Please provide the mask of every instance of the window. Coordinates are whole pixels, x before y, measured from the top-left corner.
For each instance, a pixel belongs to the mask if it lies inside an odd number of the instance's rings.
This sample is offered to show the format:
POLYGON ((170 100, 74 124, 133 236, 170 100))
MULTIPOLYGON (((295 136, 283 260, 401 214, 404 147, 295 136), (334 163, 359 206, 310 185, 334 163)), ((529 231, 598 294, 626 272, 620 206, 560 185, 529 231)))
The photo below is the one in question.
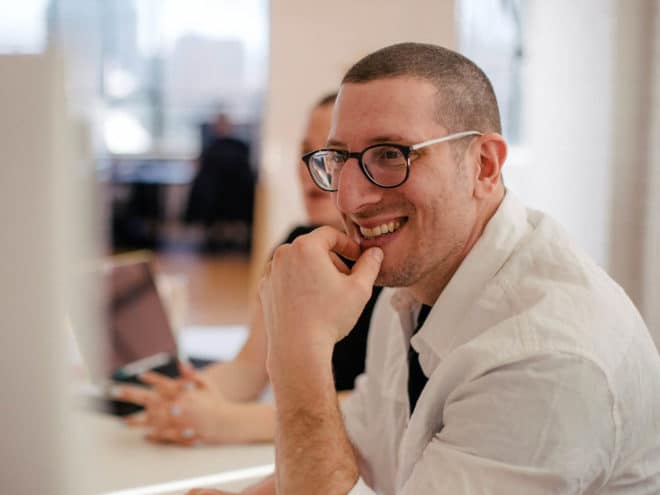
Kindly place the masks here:
POLYGON ((5 5, 0 16, 0 54, 17 54, 40 53, 45 49, 47 38, 45 16, 48 0, 22 0, 19 7, 5 5))
POLYGON ((268 30, 267 0, 118 0, 106 1, 74 0, 52 0, 48 12, 49 32, 64 48, 70 70, 71 105, 91 125, 95 151, 99 154, 150 154, 170 156, 193 156, 198 153, 201 139, 200 126, 219 112, 227 113, 235 123, 237 132, 252 138, 259 120, 266 81, 268 30))
POLYGON ((459 51, 479 65, 487 74, 493 85, 499 103, 504 135, 513 146, 522 144, 521 127, 521 105, 522 101, 521 84, 521 72, 524 52, 523 41, 524 15, 524 2, 520 0, 457 0, 457 21, 459 36, 459 51))

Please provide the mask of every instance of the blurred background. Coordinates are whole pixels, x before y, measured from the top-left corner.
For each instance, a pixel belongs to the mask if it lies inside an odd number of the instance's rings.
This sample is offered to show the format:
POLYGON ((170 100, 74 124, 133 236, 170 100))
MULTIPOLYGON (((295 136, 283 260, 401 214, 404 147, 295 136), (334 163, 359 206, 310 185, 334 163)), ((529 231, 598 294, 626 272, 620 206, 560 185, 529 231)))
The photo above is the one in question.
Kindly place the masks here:
POLYGON ((299 144, 309 109, 320 96, 336 89, 344 71, 361 56, 388 44, 401 41, 431 42, 456 49, 476 61, 492 79, 501 107, 505 134, 512 148, 504 172, 506 185, 531 206, 549 212, 567 228, 577 242, 622 285, 643 314, 656 342, 660 343, 660 4, 657 0, 360 0, 25 0, 0 0, 0 216, 3 233, 0 290, 2 302, 3 381, 10 398, 6 420, 17 425, 11 448, 3 447, 3 470, 34 491, 50 485, 49 493, 78 493, 71 487, 57 491, 52 486, 67 486, 66 470, 54 461, 62 432, 52 426, 65 416, 59 388, 66 382, 67 343, 60 342, 71 324, 61 315, 76 301, 76 321, 91 327, 101 324, 96 284, 72 275, 81 264, 94 264, 99 258, 138 249, 151 249, 161 289, 171 296, 180 327, 246 324, 250 297, 269 251, 305 216, 295 171, 299 164, 299 144), (217 182, 232 187, 204 190, 201 172, 219 138, 236 143, 236 170, 217 182), (28 476, 24 462, 36 437, 53 448, 40 450, 44 466, 55 466, 38 477, 28 476), (25 432, 25 423, 43 426, 25 432), (33 404, 48 404, 49 413, 33 404))

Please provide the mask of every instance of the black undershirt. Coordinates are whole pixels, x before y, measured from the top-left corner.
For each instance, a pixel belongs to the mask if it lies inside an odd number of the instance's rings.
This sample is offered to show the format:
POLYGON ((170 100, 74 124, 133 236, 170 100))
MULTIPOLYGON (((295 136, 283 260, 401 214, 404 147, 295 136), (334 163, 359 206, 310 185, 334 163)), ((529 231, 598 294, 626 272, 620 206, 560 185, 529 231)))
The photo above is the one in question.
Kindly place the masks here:
MULTIPOLYGON (((429 378, 425 376, 419 362, 419 355, 410 344, 408 352, 408 363, 409 367, 408 384, 408 393, 410 409, 410 414, 412 414, 421 393, 429 378)), ((414 336, 422 326, 431 309, 432 306, 422 305, 417 320, 417 325, 413 332, 414 336)))

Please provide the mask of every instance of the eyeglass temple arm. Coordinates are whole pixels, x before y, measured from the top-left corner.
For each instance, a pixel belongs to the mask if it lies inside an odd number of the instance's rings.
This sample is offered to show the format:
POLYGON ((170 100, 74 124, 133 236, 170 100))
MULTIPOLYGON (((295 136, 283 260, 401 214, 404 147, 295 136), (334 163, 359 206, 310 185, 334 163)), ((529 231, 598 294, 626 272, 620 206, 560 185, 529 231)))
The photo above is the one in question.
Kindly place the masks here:
POLYGON ((410 150, 415 150, 435 144, 462 138, 464 137, 471 136, 483 135, 484 134, 478 131, 472 130, 470 131, 465 131, 434 139, 426 141, 410 146, 410 150))

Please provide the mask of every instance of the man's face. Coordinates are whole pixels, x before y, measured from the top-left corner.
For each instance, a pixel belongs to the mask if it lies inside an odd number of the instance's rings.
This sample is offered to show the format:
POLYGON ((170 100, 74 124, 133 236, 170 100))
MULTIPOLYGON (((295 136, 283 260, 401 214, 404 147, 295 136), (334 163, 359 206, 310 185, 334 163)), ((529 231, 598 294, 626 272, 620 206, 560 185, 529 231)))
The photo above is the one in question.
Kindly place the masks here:
MULTIPOLYGON (((298 168, 298 174, 302 190, 304 203, 308 217, 310 223, 318 225, 329 225, 341 228, 341 219, 333 200, 331 194, 320 189, 314 184, 304 163, 301 161, 298 168)), ((327 104, 315 108, 310 115, 301 149, 301 155, 314 150, 324 147, 329 133, 332 118, 333 104, 327 104)))
MULTIPOLYGON (((436 298, 446 282, 466 254, 466 245, 476 223, 476 207, 474 203, 472 169, 457 162, 450 144, 442 143, 413 152, 409 178, 403 185, 393 189, 382 189, 368 181, 353 158, 342 169, 335 198, 348 234, 364 248, 379 246, 384 250, 384 259, 377 281, 378 285, 410 287, 420 299, 436 298), (387 232, 378 236, 378 230, 387 232)), ((409 78, 392 78, 363 83, 349 83, 342 86, 336 105, 333 123, 329 138, 329 146, 359 152, 371 144, 382 142, 410 145, 447 135, 448 131, 434 118, 436 89, 430 82, 409 78)))

